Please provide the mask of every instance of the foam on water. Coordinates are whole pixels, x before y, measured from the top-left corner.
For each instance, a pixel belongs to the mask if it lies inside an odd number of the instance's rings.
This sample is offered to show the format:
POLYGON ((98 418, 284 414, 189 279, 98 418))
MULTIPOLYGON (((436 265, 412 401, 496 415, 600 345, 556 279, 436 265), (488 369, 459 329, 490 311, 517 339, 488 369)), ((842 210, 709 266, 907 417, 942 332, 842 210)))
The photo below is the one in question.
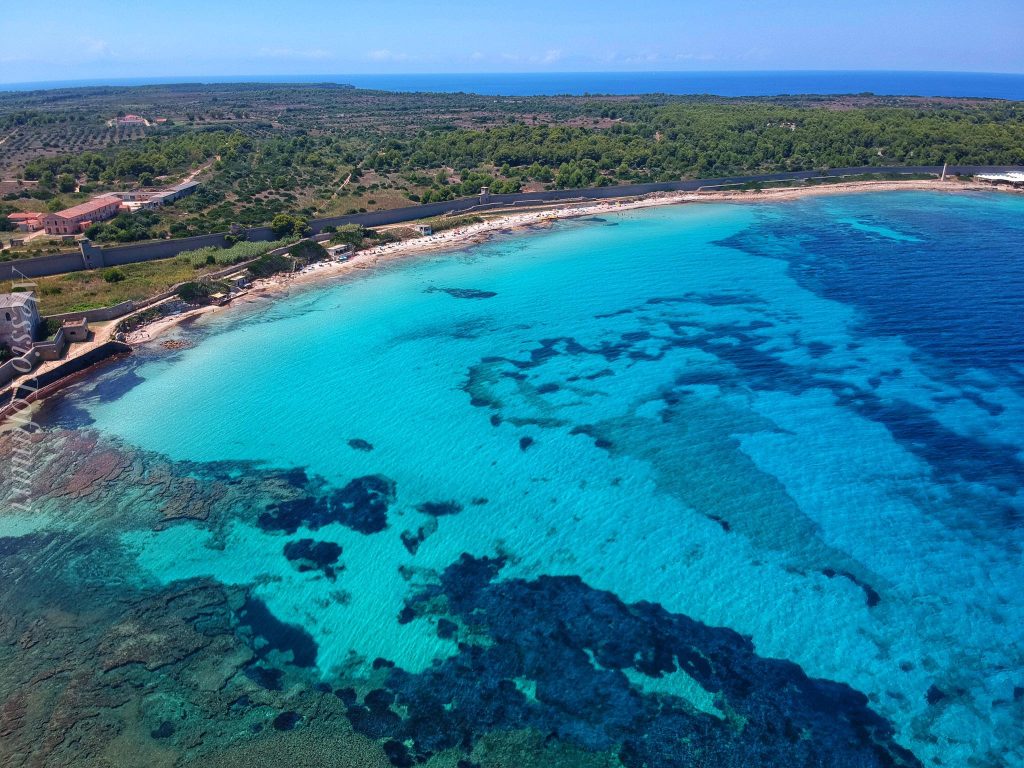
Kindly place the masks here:
MULTIPOLYGON (((919 757, 958 765, 1002 754, 1009 763, 1024 761, 1024 741, 1011 703, 1022 680, 1021 526, 1024 449, 1023 338, 1011 319, 1024 309, 1024 264, 1006 252, 1022 234, 1024 200, 889 193, 767 206, 703 205, 621 214, 414 262, 217 317, 188 332, 198 343, 167 362, 139 359, 105 374, 140 377, 118 397, 82 399, 96 430, 183 462, 237 461, 304 470, 339 488, 355 477, 382 474, 397 482, 387 530, 366 535, 337 523, 287 536, 239 520, 216 537, 192 522, 123 537, 147 575, 161 581, 208 575, 229 584, 250 584, 278 619, 303 627, 319 645, 318 666, 325 677, 385 657, 414 672, 457 650, 427 619, 396 620, 411 589, 464 553, 509 556, 502 578, 579 575, 587 584, 752 636, 759 655, 792 659, 811 675, 846 682, 865 693, 919 757), (297 570, 280 554, 285 541, 311 536, 343 547, 336 580, 297 570), (432 516, 421 504, 454 501, 462 508, 454 514, 432 516), (466 298, 431 287, 494 292, 492 298, 466 298), (1002 270, 999 286, 986 285, 994 261, 1002 270), (418 548, 407 547, 398 534, 419 532, 418 548), (353 438, 372 443, 372 450, 353 450, 353 438)), ((683 672, 648 682, 714 712, 709 694, 683 672)))

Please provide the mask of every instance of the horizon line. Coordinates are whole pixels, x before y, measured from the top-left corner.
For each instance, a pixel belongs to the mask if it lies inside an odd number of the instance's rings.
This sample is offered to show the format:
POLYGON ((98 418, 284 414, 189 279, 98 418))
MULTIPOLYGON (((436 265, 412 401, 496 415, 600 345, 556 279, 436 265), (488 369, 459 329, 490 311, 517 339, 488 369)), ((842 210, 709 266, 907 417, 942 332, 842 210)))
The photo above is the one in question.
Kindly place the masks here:
MULTIPOLYGON (((661 74, 670 75, 720 75, 811 74, 879 74, 886 73, 944 75, 982 75, 1000 77, 1024 77, 1024 71, 1018 72, 975 70, 943 70, 877 68, 873 69, 713 69, 664 70, 658 69, 614 70, 474 71, 390 72, 282 73, 191 75, 178 74, 168 75, 157 74, 139 75, 106 75, 94 77, 0 82, 0 88, 11 86, 38 86, 55 85, 66 87, 76 83, 89 84, 93 87, 126 87, 114 81, 133 81, 157 80, 169 81, 153 85, 193 84, 262 84, 287 85, 289 81, 280 80, 272 84, 259 78, 301 78, 295 84, 312 84, 309 78, 377 77, 500 76, 621 75, 661 74)), ((346 84, 336 80, 322 80, 339 84, 346 84)))

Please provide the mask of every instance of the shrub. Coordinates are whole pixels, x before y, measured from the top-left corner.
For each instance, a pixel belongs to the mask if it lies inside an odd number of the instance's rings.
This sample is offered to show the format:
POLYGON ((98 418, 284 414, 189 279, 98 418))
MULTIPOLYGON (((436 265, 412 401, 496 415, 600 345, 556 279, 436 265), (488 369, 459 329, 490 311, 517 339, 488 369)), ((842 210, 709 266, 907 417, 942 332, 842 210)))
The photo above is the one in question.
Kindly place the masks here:
POLYGON ((318 243, 311 240, 304 240, 295 244, 290 251, 290 255, 307 263, 311 263, 327 259, 329 255, 326 249, 318 243))
POLYGON ((115 268, 103 272, 103 279, 108 283, 117 283, 125 280, 127 277, 123 271, 115 268))
POLYGON ((277 255, 265 254, 249 266, 248 270, 253 277, 258 278, 268 277, 277 273, 290 270, 292 267, 292 261, 281 255, 277 255))
POLYGON ((362 247, 364 238, 368 235, 368 231, 361 225, 357 224, 347 224, 338 228, 330 240, 330 244, 347 244, 352 246, 355 251, 362 247))

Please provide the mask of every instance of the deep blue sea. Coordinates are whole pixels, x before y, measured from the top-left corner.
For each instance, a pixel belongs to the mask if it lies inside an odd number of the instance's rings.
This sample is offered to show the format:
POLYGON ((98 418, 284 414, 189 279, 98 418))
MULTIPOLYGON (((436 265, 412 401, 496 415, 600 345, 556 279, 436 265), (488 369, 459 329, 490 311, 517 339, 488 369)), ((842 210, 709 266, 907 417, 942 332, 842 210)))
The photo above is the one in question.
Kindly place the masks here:
POLYGON ((0 89, 23 90, 110 85, 125 86, 193 82, 333 83, 349 84, 360 88, 410 92, 460 92, 505 96, 605 94, 620 95, 659 93, 678 95, 707 94, 730 97, 794 94, 846 94, 871 93, 882 95, 969 97, 1024 100, 1024 74, 945 72, 833 71, 758 71, 754 72, 642 72, 415 74, 374 74, 258 75, 240 76, 117 78, 0 84, 0 89))
POLYGON ((193 760, 256 740, 283 760, 314 753, 298 736, 386 753, 388 765, 437 764, 626 766, 1018 766, 1024 763, 1024 306, 1024 199, 1008 195, 892 192, 749 204, 697 204, 588 217, 462 250, 398 263, 213 315, 176 333, 184 349, 144 348, 48 401, 36 417, 49 458, 36 472, 35 515, 0 517, 0 565, 45 563, 46 578, 18 582, 23 623, 44 594, 79 635, 103 631, 97 663, 136 658, 134 688, 117 690, 141 712, 124 727, 135 755, 158 747, 193 760), (138 639, 122 652, 114 637, 174 637, 190 651, 172 663, 138 639), (162 628, 159 617, 177 610, 208 642, 162 628), (153 600, 160 606, 108 620, 103 611, 153 600), (195 594, 225 593, 193 617, 195 594))

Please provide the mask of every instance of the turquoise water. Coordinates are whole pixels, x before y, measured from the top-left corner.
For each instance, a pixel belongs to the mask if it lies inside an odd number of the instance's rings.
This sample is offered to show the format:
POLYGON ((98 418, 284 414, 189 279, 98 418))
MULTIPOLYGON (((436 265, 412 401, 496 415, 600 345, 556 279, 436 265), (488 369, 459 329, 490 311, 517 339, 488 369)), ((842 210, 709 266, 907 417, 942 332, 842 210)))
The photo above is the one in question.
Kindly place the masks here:
MULTIPOLYGON (((397 670, 385 687, 412 702, 414 681, 456 673, 472 617, 488 616, 491 641, 528 657, 537 641, 496 627, 529 607, 534 625, 547 620, 539 590, 565 588, 569 606, 588 604, 598 592, 749 637, 758 659, 791 661, 808 677, 848 685, 891 727, 896 757, 877 764, 1014 765, 1024 762, 1021 558, 1024 467, 1023 199, 995 196, 882 193, 756 205, 707 204, 625 213, 558 224, 552 231, 510 236, 468 250, 411 261, 217 315, 178 332, 192 346, 179 352, 145 351, 55 398, 39 416, 43 429, 87 431, 144 457, 158 456, 195 484, 216 476, 225 488, 206 519, 124 529, 113 544, 131 565, 125 579, 143 589, 201 577, 237 587, 314 644, 315 662, 302 664, 323 686, 374 674, 384 658, 397 670), (285 555, 281 546, 304 539, 341 546, 332 573, 285 555), (500 564, 486 587, 455 585, 485 558, 500 564), (259 477, 261 495, 233 498, 230 484, 259 477), (325 513, 345 508, 365 512, 359 519, 325 513)), ((571 728, 551 702, 544 673, 514 681, 533 715, 468 713, 469 729, 550 728, 566 741, 594 751, 625 739, 607 724, 624 703, 571 728)), ((710 683, 680 658, 658 674, 627 667, 616 683, 654 701, 676 701, 701 722, 728 723, 737 708, 727 683, 710 683)), ((149 509, 145 492, 113 481, 102 504, 149 509)), ((591 608, 562 626, 615 635, 591 608)), ((846 742, 820 747, 830 765, 875 765, 841 757, 846 742)), ((610 667, 595 645, 586 645, 595 671, 610 667)))
POLYGON ((655 93, 678 94, 712 94, 722 96, 770 96, 782 94, 850 94, 867 92, 884 95, 968 97, 1024 100, 1024 76, 1017 74, 950 72, 875 71, 638 72, 402 74, 390 75, 372 74, 260 75, 199 77, 189 76, 97 79, 0 84, 6 90, 26 90, 99 86, 132 86, 197 82, 210 83, 339 83, 367 89, 406 92, 458 92, 509 96, 609 94, 629 95, 655 93))

